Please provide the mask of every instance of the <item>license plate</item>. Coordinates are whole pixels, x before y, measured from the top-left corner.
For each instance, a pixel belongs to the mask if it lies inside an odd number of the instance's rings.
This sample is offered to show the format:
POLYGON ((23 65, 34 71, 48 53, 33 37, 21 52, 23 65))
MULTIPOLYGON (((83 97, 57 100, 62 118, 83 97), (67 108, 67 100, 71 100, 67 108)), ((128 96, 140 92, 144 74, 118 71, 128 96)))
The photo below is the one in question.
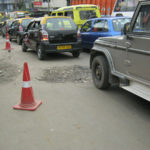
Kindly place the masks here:
POLYGON ((61 50, 70 49, 73 47, 70 45, 64 45, 62 46, 57 46, 57 50, 61 50))

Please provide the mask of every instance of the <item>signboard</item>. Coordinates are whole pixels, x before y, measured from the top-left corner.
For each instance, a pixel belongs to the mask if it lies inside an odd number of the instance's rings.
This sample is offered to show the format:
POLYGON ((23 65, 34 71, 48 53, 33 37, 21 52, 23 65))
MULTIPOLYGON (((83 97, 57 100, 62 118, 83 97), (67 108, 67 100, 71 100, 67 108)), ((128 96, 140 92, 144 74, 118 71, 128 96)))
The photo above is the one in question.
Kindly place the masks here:
POLYGON ((34 6, 42 6, 42 1, 35 1, 34 4, 34 6))

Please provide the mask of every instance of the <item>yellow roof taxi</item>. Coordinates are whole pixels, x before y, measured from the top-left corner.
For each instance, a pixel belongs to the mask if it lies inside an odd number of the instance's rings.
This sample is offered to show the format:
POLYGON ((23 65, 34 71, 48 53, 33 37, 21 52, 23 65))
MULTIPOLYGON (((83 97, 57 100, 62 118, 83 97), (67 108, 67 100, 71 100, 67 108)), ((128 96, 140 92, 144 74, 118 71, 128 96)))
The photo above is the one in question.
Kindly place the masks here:
POLYGON ((56 10, 51 13, 51 16, 66 16, 71 17, 79 28, 81 27, 81 25, 85 23, 88 19, 93 18, 97 18, 101 17, 100 12, 99 6, 95 5, 92 5, 88 4, 86 5, 76 5, 64 7, 60 8, 56 10))

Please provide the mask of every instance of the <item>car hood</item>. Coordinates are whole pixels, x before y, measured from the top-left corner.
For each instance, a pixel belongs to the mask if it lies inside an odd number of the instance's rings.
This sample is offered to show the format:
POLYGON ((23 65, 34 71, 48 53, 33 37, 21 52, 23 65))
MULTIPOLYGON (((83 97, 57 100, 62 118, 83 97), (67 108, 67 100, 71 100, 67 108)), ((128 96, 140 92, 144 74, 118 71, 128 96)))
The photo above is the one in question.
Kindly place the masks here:
POLYGON ((103 37, 99 38, 95 41, 94 46, 101 46, 99 45, 112 47, 119 46, 124 46, 124 39, 123 41, 124 37, 125 36, 113 36, 111 37, 103 37))

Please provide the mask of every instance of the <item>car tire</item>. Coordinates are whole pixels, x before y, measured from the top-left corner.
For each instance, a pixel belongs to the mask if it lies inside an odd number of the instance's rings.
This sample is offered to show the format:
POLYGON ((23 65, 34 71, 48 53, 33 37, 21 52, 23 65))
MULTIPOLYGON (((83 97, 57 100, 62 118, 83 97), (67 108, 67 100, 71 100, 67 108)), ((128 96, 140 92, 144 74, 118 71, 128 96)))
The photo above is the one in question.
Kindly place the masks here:
POLYGON ((21 45, 21 40, 19 35, 17 35, 16 40, 17 40, 17 44, 20 45, 21 45))
POLYGON ((37 55, 39 60, 44 60, 45 59, 45 55, 40 45, 38 46, 37 47, 37 55))
POLYGON ((73 57, 79 57, 80 53, 79 51, 76 51, 72 52, 73 57))
POLYGON ((110 87, 109 80, 109 68, 108 63, 104 56, 97 56, 93 59, 92 64, 92 78, 95 86, 99 89, 108 89, 110 87))
POLYGON ((27 52, 27 48, 28 49, 24 42, 22 42, 22 50, 23 52, 27 52))

